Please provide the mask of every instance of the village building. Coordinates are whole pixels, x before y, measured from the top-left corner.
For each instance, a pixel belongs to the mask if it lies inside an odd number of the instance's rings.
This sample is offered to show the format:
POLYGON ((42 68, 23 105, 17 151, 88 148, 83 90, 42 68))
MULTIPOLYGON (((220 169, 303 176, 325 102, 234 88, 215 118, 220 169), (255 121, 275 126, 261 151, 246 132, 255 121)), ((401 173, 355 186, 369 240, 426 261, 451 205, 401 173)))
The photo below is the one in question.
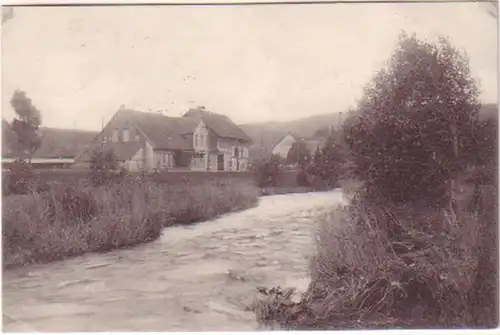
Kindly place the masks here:
POLYGON ((289 132, 273 147, 272 154, 287 159, 290 150, 295 143, 302 143, 308 152, 313 156, 317 149, 323 147, 327 139, 323 138, 305 138, 291 132, 289 132))
POLYGON ((170 117, 159 113, 141 112, 124 108, 120 108, 96 138, 90 148, 77 157, 78 161, 90 162, 93 150, 112 150, 123 167, 130 172, 143 171, 147 172, 171 170, 186 171, 246 171, 248 167, 249 153, 249 147, 252 143, 252 139, 248 136, 226 116, 201 109, 191 109, 182 117, 170 117))

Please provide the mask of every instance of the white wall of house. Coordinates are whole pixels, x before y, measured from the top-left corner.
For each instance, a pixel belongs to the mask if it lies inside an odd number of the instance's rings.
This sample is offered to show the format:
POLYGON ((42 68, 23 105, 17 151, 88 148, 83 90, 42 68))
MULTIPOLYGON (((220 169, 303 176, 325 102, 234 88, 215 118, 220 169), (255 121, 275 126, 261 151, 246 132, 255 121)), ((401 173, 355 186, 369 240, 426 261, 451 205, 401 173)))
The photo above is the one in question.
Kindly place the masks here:
POLYGON ((245 144, 238 143, 237 139, 218 139, 217 148, 220 152, 224 154, 224 171, 244 171, 248 168, 249 152, 249 146, 245 144))
POLYGON ((134 155, 130 160, 124 162, 123 167, 129 171, 133 172, 137 172, 142 170, 144 161, 143 158, 144 152, 143 148, 140 148, 134 155))
POLYGON ((288 135, 283 138, 272 150, 272 154, 282 156, 280 157, 286 158, 288 154, 288 153, 292 146, 296 141, 294 137, 288 134, 288 135))
POLYGON ((174 167, 174 155, 172 151, 158 150, 154 152, 154 168, 158 170, 163 170, 170 169, 174 167))
POLYGON ((211 153, 210 155, 209 153, 209 171, 210 171, 214 172, 217 171, 217 154, 215 154, 211 153))
POLYGON ((195 129, 193 135, 193 146, 194 152, 192 160, 191 169, 194 170, 206 171, 210 164, 209 159, 208 151, 209 147, 209 132, 204 122, 202 120, 195 129))
POLYGON ((145 165, 144 168, 145 171, 152 171, 155 167, 155 159, 154 154, 153 147, 146 139, 144 146, 143 157, 145 165))

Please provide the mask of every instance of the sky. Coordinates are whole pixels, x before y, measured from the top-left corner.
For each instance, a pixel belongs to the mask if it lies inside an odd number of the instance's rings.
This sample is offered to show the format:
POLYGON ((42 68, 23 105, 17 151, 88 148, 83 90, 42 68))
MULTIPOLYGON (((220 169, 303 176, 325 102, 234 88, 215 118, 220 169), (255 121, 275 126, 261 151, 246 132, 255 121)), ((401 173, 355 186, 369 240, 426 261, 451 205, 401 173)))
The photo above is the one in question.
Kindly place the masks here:
POLYGON ((414 32, 421 38, 432 39, 439 35, 447 36, 454 45, 468 54, 472 73, 480 82, 482 102, 497 102, 497 21, 486 12, 484 4, 468 3, 400 4, 361 4, 177 7, 160 6, 66 7, 33 7, 15 8, 13 17, 2 25, 2 68, 1 72, 2 116, 10 121, 15 114, 8 101, 16 89, 24 90, 42 113, 44 126, 97 130, 122 106, 147 111, 164 110, 166 115, 181 116, 188 108, 202 105, 214 112, 225 114, 238 123, 280 121, 296 119, 316 114, 342 112, 355 105, 364 87, 390 56, 400 31, 414 32))

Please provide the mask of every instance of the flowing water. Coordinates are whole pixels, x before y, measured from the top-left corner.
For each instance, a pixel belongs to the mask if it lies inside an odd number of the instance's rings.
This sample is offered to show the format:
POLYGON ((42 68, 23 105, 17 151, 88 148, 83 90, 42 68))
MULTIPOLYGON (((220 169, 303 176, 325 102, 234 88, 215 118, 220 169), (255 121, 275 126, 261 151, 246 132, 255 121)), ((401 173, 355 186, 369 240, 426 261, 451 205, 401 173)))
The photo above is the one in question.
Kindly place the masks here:
POLYGON ((115 251, 104 254, 90 254, 64 261, 5 271, 3 277, 3 330, 32 332, 65 331, 69 332, 90 331, 234 331, 257 330, 254 314, 246 309, 251 303, 259 286, 292 286, 304 291, 308 284, 307 258, 313 250, 312 235, 320 216, 331 211, 335 204, 343 201, 340 191, 322 193, 282 195, 261 198, 259 206, 242 212, 230 214, 212 221, 190 226, 166 228, 159 240, 132 249, 115 251))

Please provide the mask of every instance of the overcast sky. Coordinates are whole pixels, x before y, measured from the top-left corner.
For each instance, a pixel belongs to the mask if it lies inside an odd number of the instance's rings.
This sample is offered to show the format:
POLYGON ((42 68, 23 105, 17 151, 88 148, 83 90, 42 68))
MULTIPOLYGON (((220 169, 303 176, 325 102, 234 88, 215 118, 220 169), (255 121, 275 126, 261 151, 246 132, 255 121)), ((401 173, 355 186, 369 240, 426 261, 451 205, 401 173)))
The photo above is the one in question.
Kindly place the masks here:
POLYGON ((9 120, 14 116, 8 101, 16 88, 24 90, 42 112, 44 125, 69 128, 100 129, 102 116, 107 122, 120 105, 145 110, 167 109, 167 115, 178 116, 192 106, 203 105, 215 112, 226 114, 238 123, 289 120, 316 114, 344 111, 359 99, 363 87, 390 55, 400 31, 416 32, 419 37, 429 38, 441 34, 449 37, 453 44, 469 53, 473 75, 480 78, 483 102, 495 102, 497 94, 497 45, 496 22, 479 3, 446 4, 361 4, 213 7, 94 7, 16 8, 14 17, 2 26, 2 115, 9 120))

